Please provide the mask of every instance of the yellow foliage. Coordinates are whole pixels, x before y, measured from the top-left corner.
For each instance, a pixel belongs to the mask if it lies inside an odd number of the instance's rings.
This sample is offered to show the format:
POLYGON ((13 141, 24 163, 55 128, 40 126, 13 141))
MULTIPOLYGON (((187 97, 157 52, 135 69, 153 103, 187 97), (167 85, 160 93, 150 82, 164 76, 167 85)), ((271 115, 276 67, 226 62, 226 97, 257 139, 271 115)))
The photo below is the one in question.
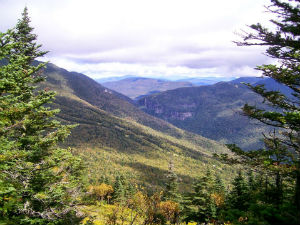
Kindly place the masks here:
POLYGON ((45 193, 41 192, 39 194, 38 192, 35 196, 36 198, 41 199, 46 199, 48 197, 45 193))
POLYGON ((92 224, 97 225, 107 225, 102 222, 98 220, 96 220, 92 222, 94 223, 92 224))
POLYGON ((92 193, 94 188, 94 186, 93 185, 89 185, 88 188, 87 188, 89 193, 92 193))
POLYGON ((217 193, 213 193, 212 192, 211 197, 215 202, 215 204, 219 207, 223 205, 224 205, 224 195, 217 193))
POLYGON ((81 222, 82 225, 84 225, 91 219, 89 217, 85 217, 81 222))
POLYGON ((147 196, 145 195, 140 191, 138 191, 132 198, 128 200, 129 205, 130 207, 135 209, 139 209, 143 211, 144 211, 147 206, 147 196))
POLYGON ((6 160, 6 157, 4 155, 0 155, 0 161, 2 161, 6 160))
POLYGON ((56 166, 52 168, 53 173, 57 174, 58 172, 59 174, 60 168, 56 166))
POLYGON ((110 185, 108 185, 104 183, 101 184, 96 186, 92 186, 91 189, 92 193, 96 195, 96 196, 102 200, 106 197, 110 196, 110 194, 114 191, 112 186, 110 185))
POLYGON ((161 201, 159 206, 163 215, 167 218, 167 220, 171 221, 175 220, 176 216, 178 216, 179 212, 180 212, 179 205, 178 203, 171 201, 163 201, 162 203, 161 201))

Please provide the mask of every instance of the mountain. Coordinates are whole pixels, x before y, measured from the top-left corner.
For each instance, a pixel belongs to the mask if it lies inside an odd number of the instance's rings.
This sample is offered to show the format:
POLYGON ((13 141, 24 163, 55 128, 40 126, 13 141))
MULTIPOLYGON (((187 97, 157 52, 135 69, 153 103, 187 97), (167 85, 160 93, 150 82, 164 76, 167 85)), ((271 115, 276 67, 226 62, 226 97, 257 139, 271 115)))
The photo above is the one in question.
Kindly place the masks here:
POLYGON ((124 75, 126 76, 111 77, 107 77, 94 79, 95 81, 101 84, 105 82, 110 82, 122 80, 128 78, 135 77, 137 76, 129 75, 124 75))
POLYGON ((267 90, 278 91, 282 93, 288 97, 290 98, 294 98, 293 94, 292 96, 293 91, 288 87, 279 83, 273 79, 269 78, 258 81, 258 82, 254 83, 257 85, 264 85, 267 90))
POLYGON ((189 82, 195 85, 195 86, 206 85, 211 85, 215 84, 219 82, 226 81, 230 81, 236 78, 232 77, 201 77, 199 78, 185 78, 177 80, 179 82, 189 82))
POLYGON ((231 83, 235 84, 248 83, 255 86, 258 85, 264 85, 265 88, 270 91, 278 91, 290 98, 294 98, 292 94, 292 90, 288 87, 279 83, 273 79, 272 78, 262 77, 243 77, 231 81, 231 83))
POLYGON ((67 124, 78 124, 64 144, 72 147, 72 151, 82 156, 86 163, 89 173, 88 179, 92 182, 96 182, 103 175, 114 178, 117 174, 123 174, 128 178, 151 189, 163 186, 170 159, 174 162, 176 172, 182 181, 182 189, 188 189, 193 179, 210 167, 222 176, 232 175, 233 169, 215 160, 211 155, 215 152, 220 153, 228 152, 227 148, 216 142, 192 133, 181 130, 164 121, 149 115, 135 107, 127 97, 110 90, 84 75, 79 73, 70 72, 49 63, 43 74, 46 78, 46 82, 40 87, 57 91, 57 95, 52 107, 61 109, 58 119, 67 124))
POLYGON ((238 82, 221 82, 214 85, 194 87, 176 89, 153 95, 142 98, 137 103, 141 109, 150 114, 167 121, 178 127, 201 135, 205 137, 225 143, 235 143, 246 149, 256 148, 262 145, 260 140, 262 132, 266 132, 266 127, 258 124, 241 114, 241 107, 246 103, 260 105, 263 99, 250 90, 244 85, 238 82))
POLYGON ((181 87, 189 87, 193 86, 193 84, 189 82, 180 81, 170 81, 158 79, 151 78, 135 77, 130 77, 128 78, 116 81, 102 83, 102 85, 108 88, 116 91, 133 99, 137 98, 144 95, 147 95, 164 91, 174 89, 181 87))
POLYGON ((259 77, 242 77, 235 79, 229 82, 235 84, 248 83, 252 84, 252 85, 258 82, 261 82, 269 78, 259 77))
POLYGON ((261 104, 263 99, 250 90, 247 86, 241 83, 249 83, 253 85, 264 85, 267 90, 279 91, 289 97, 293 98, 291 89, 280 84, 271 78, 251 77, 243 77, 227 82, 220 82, 213 85, 185 88, 181 88, 145 97, 138 100, 137 103, 141 109, 150 114, 169 122, 178 127, 188 131, 193 132, 214 140, 225 143, 235 143, 246 149, 258 148, 263 146, 261 139, 263 132, 268 133, 270 128, 265 126, 242 115, 241 107, 246 103, 263 107, 268 107, 261 104))

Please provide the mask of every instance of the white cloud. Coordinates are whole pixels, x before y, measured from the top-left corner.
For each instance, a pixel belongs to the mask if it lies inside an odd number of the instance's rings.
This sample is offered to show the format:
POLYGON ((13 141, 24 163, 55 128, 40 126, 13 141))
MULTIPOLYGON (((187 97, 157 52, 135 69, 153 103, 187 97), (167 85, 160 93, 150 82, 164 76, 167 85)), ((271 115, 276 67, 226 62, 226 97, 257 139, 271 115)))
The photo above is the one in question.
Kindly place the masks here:
POLYGON ((0 30, 5 30, 15 24, 20 15, 25 4, 28 6, 33 25, 44 48, 51 51, 48 56, 53 62, 67 69, 86 73, 92 77, 131 74, 144 76, 148 75, 171 76, 175 74, 190 76, 212 75, 219 76, 242 76, 257 73, 251 69, 256 65, 266 62, 267 58, 261 55, 263 49, 236 47, 231 41, 238 39, 234 32, 245 27, 245 24, 255 23, 259 21, 266 21, 267 15, 263 14, 263 4, 268 5, 270 0, 213 0, 209 1, 189 0, 66 0, 20 0, 16 1, 6 0, 0 0, 0 20, 5 22, 0 25, 0 30))

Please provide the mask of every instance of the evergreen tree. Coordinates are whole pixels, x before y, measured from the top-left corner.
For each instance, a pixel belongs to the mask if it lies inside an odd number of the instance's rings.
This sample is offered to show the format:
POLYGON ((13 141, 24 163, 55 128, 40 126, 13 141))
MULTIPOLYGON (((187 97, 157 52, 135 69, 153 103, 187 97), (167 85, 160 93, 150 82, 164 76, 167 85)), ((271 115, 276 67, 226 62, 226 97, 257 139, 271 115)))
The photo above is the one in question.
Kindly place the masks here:
POLYGON ((32 34, 33 29, 29 24, 30 20, 28 16, 27 8, 25 8, 22 15, 15 28, 9 30, 5 33, 0 33, 0 60, 1 64, 0 71, 0 201, 0 222, 7 224, 76 224, 79 220, 75 217, 77 200, 80 195, 82 166, 81 160, 75 156, 68 150, 57 147, 57 143, 67 137, 72 126, 64 126, 52 117, 59 111, 46 107, 54 97, 54 92, 43 90, 38 92, 35 85, 43 80, 40 70, 46 64, 33 65, 35 59, 47 53, 40 50, 41 46, 36 44, 36 35, 32 34))
MULTIPOLYGON (((274 24, 275 29, 269 29, 263 26, 259 23, 250 26, 251 31, 242 35, 243 41, 237 43, 238 45, 245 46, 259 45, 268 46, 265 54, 278 61, 276 64, 258 66, 257 69, 261 71, 264 76, 269 77, 290 89, 293 95, 286 95, 278 91, 269 91, 262 85, 255 86, 247 84, 250 89, 264 98, 264 103, 267 103, 268 107, 259 107, 247 104, 243 108, 244 113, 251 118, 273 127, 274 131, 264 135, 265 149, 261 149, 248 152, 243 151, 235 145, 227 145, 231 150, 239 156, 238 158, 230 159, 225 155, 221 157, 227 161, 234 163, 240 163, 249 165, 263 174, 260 184, 264 185, 264 193, 260 192, 261 201, 268 204, 270 210, 277 210, 277 220, 281 215, 280 223, 284 221, 289 224, 300 224, 300 102, 300 41, 300 7, 299 0, 282 1, 280 0, 271 0, 271 5, 265 8, 277 18, 270 21, 274 24), (295 184, 294 189, 294 199, 284 198, 283 179, 287 180, 294 179, 290 184, 295 184), (285 210, 278 210, 283 206, 285 210), (283 215, 280 214, 289 211, 283 215)), ((263 218, 268 220, 271 218, 263 218)))
POLYGON ((250 192, 254 192, 257 188, 257 185, 255 183, 255 178, 254 178, 252 170, 249 170, 247 176, 248 174, 248 179, 247 183, 248 183, 247 185, 249 189, 250 192))
POLYGON ((129 182, 126 189, 126 198, 128 199, 133 197, 136 192, 136 189, 134 185, 130 182, 129 182))
POLYGON ((219 175, 216 175, 214 183, 214 190, 212 195, 210 196, 213 198, 214 202, 217 207, 217 215, 218 217, 222 209, 223 209, 225 205, 226 192, 223 180, 221 178, 219 175))
POLYGON ((178 189, 178 178, 175 172, 174 171, 174 165, 172 161, 172 160, 169 162, 168 173, 166 177, 167 179, 164 194, 163 199, 166 200, 171 200, 176 202, 180 202, 180 195, 178 189))
POLYGON ((246 115, 263 123, 283 130, 277 138, 280 148, 286 151, 285 155, 286 164, 292 164, 295 168, 294 172, 296 180, 295 185, 295 193, 294 204, 297 206, 298 218, 300 218, 300 106, 299 102, 300 98, 300 17, 300 7, 299 0, 282 1, 278 0, 271 0, 271 6, 267 7, 268 11, 275 15, 277 19, 271 20, 277 29, 273 31, 262 26, 261 24, 251 25, 252 33, 246 33, 243 37, 243 41, 237 44, 246 46, 257 45, 269 46, 265 53, 272 58, 277 59, 277 64, 263 65, 256 69, 262 71, 263 75, 272 78, 279 83, 290 88, 292 92, 292 97, 287 96, 277 91, 269 91, 262 85, 254 86, 247 84, 253 91, 262 96, 269 105, 274 107, 273 111, 259 108, 246 104, 243 109, 246 115))
POLYGON ((103 175, 102 174, 98 180, 99 185, 100 184, 105 183, 105 178, 107 177, 103 175))
POLYGON ((112 182, 109 177, 106 176, 103 182, 104 183, 110 185, 112 184, 112 182))
POLYGON ((192 204, 196 207, 196 211, 193 213, 195 218, 197 222, 208 222, 212 219, 216 219, 217 207, 213 198, 212 197, 212 193, 213 195, 215 189, 214 182, 210 170, 207 170, 206 175, 196 180, 193 186, 194 190, 194 192, 192 196, 192 204))
POLYGON ((221 194, 225 195, 225 188, 224 183, 220 176, 218 175, 216 175, 215 180, 214 188, 215 192, 221 194))
POLYGON ((125 189, 124 184, 123 186, 124 180, 120 178, 122 177, 120 176, 116 176, 115 182, 114 185, 114 191, 112 195, 112 200, 115 202, 122 202, 126 199, 124 198, 125 196, 125 189))
POLYGON ((99 184, 104 183, 109 185, 113 184, 112 183, 109 177, 104 175, 101 175, 99 179, 98 178, 98 182, 99 184))
POLYGON ((237 209, 242 211, 246 211, 248 207, 249 198, 249 194, 247 185, 243 175, 241 171, 239 171, 238 175, 235 177, 232 183, 233 187, 230 193, 229 199, 229 203, 233 209, 237 209))

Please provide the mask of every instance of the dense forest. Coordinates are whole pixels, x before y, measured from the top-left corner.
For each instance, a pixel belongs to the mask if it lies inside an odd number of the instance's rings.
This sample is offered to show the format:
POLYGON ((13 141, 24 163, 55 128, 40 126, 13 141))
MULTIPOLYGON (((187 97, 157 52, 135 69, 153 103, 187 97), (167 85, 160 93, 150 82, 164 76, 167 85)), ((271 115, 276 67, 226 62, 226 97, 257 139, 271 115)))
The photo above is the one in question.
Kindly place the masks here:
MULTIPOLYGON (((163 128, 158 132, 147 126, 119 116, 116 105, 112 113, 101 110, 90 102, 80 105, 80 112, 74 112, 67 106, 84 102, 84 95, 77 97, 67 94, 70 98, 59 96, 55 99, 56 93, 44 85, 47 78, 42 75, 47 63, 37 63, 36 59, 47 54, 37 42, 37 36, 33 33, 27 8, 23 12, 15 27, 0 34, 0 225, 21 225, 44 224, 54 225, 77 224, 146 225, 157 224, 300 224, 300 93, 300 0, 285 1, 271 0, 271 5, 265 8, 278 19, 271 21, 277 30, 270 30, 258 23, 249 27, 250 31, 242 34, 242 40, 235 43, 244 46, 262 45, 268 47, 265 54, 276 60, 276 64, 264 65, 257 67, 263 74, 290 88, 293 92, 291 97, 277 91, 269 91, 262 85, 245 84, 254 92, 261 96, 269 107, 263 108, 249 104, 244 105, 243 112, 248 117, 270 126, 270 133, 263 133, 264 149, 245 151, 233 144, 226 145, 229 151, 212 142, 207 142, 216 149, 210 152, 200 152, 193 146, 186 147, 187 139, 193 139, 195 144, 206 141, 190 134, 184 133, 186 139, 178 140, 168 133, 172 128, 163 134, 163 128), (147 167, 148 172, 145 177, 133 177, 133 172, 124 170, 127 163, 120 159, 122 167, 117 167, 114 173, 106 173, 104 169, 114 167, 113 158, 128 154, 134 159, 136 171, 146 169, 138 160, 142 157, 135 151, 127 151, 133 145, 147 155, 143 160, 153 153, 152 164, 147 167), (89 151, 82 145, 75 145, 75 139, 96 135, 104 136, 100 142, 108 142, 109 137, 117 143, 99 154, 89 145, 89 151), (202 173, 197 174, 197 170, 189 172, 190 177, 179 173, 177 159, 183 160, 182 164, 203 164, 202 173), (90 123, 97 118, 104 118, 96 122, 106 126, 105 131, 91 130, 90 123), (168 160, 167 169, 161 171, 152 165, 162 162, 161 156, 168 160), (78 135, 68 137, 72 131, 83 132, 78 135), (88 129, 79 124, 78 115, 88 129), (52 105, 62 107, 61 112, 52 105), (70 123, 71 114, 75 123, 70 123), (128 146, 122 148, 123 142, 128 146), (150 182, 157 179, 156 184, 150 182), (150 148, 156 148, 151 153, 150 148), (148 185, 143 185, 146 179, 148 185)), ((98 143, 92 143, 96 147, 98 143)))

